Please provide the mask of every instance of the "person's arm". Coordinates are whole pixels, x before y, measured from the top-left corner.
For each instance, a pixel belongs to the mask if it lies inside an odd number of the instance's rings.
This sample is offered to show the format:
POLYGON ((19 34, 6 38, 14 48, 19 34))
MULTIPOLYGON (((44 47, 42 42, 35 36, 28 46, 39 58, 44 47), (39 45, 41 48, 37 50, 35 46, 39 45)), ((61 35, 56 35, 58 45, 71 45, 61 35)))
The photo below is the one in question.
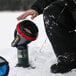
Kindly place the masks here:
POLYGON ((37 16, 43 12, 44 8, 53 2, 57 0, 36 0, 34 4, 32 5, 31 9, 28 10, 18 17, 17 16, 17 20, 22 20, 26 18, 27 16, 31 15, 32 16, 31 19, 33 19, 37 16))
POLYGON ((43 13, 44 8, 53 2, 57 0, 36 0, 34 4, 32 5, 31 9, 32 9, 36 10, 39 14, 43 13))

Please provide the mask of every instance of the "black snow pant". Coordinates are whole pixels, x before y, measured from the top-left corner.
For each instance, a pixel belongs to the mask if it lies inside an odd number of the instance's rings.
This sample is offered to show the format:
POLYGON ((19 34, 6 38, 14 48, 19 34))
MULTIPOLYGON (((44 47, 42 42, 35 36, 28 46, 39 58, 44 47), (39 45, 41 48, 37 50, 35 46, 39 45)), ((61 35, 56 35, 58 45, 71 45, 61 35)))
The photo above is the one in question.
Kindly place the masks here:
POLYGON ((55 2, 51 4, 44 9, 43 15, 45 27, 47 35, 53 47, 55 53, 57 57, 61 55, 65 56, 64 55, 68 56, 69 55, 74 57, 72 58, 76 58, 76 39, 75 24, 75 17, 76 19, 75 11, 71 11, 71 8, 70 11, 68 6, 65 6, 65 4, 61 2, 55 2))

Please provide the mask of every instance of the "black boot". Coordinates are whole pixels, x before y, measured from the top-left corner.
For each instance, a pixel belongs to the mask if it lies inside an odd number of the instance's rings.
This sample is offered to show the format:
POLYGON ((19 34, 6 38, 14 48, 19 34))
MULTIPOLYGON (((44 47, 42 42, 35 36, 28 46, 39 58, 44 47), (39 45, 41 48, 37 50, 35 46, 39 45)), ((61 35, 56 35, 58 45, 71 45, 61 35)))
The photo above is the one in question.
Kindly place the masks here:
POLYGON ((73 55, 67 55, 67 54, 63 56, 62 55, 58 57, 58 63, 57 64, 53 64, 51 67, 51 72, 54 73, 65 73, 70 71, 75 68, 76 68, 76 63, 75 59, 73 55))

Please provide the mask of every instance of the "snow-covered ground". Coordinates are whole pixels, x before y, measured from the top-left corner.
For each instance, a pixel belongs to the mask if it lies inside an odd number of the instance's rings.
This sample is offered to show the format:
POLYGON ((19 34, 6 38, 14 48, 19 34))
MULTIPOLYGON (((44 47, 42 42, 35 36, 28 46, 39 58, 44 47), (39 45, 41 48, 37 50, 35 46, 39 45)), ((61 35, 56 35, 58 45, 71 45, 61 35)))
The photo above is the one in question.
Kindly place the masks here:
MULTIPOLYGON (((14 30, 16 26, 16 24, 20 21, 16 21, 18 20, 16 19, 19 15, 23 13, 24 12, 0 12, 0 56, 4 57, 9 63, 10 67, 10 69, 9 76, 76 76, 76 71, 75 69, 68 73, 64 74, 52 74, 50 71, 50 66, 54 63, 56 62, 56 58, 53 51, 51 44, 50 44, 48 39, 46 35, 43 21, 43 16, 41 15, 34 19, 33 22, 35 22, 37 25, 39 29, 39 35, 36 41, 31 42, 28 46, 29 46, 29 61, 32 66, 32 67, 36 67, 33 69, 29 67, 30 68, 23 68, 15 67, 15 66, 17 62, 17 49, 12 47, 11 48, 11 43, 13 39, 14 30)), ((31 20, 29 16, 28 18, 25 18, 31 20)))

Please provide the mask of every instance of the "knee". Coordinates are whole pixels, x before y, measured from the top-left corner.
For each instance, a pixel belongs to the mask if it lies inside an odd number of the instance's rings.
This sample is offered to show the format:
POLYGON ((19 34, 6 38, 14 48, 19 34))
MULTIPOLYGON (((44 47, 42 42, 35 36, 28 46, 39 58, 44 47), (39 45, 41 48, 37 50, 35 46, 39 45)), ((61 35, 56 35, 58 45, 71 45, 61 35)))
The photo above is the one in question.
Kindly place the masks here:
POLYGON ((43 18, 46 30, 49 26, 51 26, 53 20, 52 20, 54 16, 53 15, 52 10, 51 12, 52 5, 50 5, 46 7, 43 12, 43 18))

